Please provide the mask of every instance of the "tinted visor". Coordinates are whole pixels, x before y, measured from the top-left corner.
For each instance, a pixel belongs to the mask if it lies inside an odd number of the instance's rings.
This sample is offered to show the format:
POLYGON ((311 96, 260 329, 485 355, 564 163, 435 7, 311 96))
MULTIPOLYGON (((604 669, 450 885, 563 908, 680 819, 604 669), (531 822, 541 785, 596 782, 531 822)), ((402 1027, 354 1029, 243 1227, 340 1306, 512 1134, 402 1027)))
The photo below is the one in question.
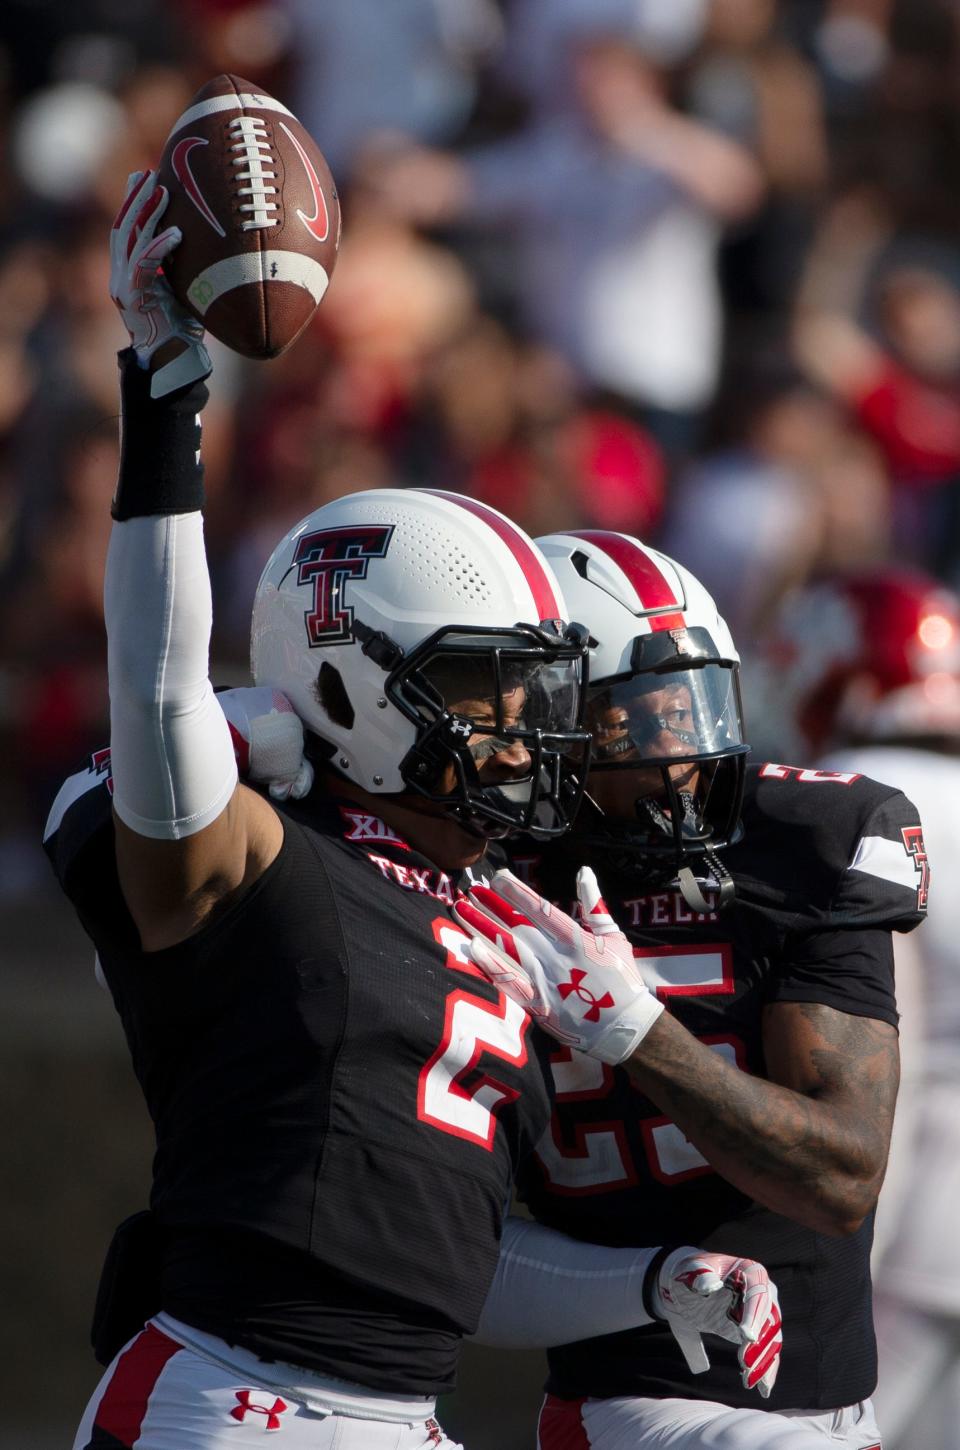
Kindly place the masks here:
POLYGON ((608 682, 590 691, 585 722, 594 740, 593 768, 615 765, 628 766, 651 763, 692 761, 715 756, 743 744, 742 721, 736 669, 731 663, 712 661, 681 669, 644 671, 625 680, 608 682))

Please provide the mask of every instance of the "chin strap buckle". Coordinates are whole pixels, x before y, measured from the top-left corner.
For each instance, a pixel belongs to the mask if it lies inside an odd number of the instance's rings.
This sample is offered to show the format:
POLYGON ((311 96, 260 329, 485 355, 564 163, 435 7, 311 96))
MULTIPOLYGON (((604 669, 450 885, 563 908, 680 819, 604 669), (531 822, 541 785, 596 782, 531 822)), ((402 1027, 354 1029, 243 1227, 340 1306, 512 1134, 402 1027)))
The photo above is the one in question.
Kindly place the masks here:
POLYGON ((711 901, 704 895, 691 867, 687 866, 681 867, 677 874, 677 881, 682 895, 688 906, 699 913, 708 914, 725 911, 732 903, 735 896, 735 883, 731 874, 721 862, 715 852, 707 848, 703 854, 704 858, 717 882, 719 888, 715 899, 711 901))
POLYGON ((703 893, 697 880, 690 866, 684 866, 677 872, 677 879, 681 893, 686 903, 692 910, 704 915, 711 915, 715 908, 713 902, 709 901, 703 893))

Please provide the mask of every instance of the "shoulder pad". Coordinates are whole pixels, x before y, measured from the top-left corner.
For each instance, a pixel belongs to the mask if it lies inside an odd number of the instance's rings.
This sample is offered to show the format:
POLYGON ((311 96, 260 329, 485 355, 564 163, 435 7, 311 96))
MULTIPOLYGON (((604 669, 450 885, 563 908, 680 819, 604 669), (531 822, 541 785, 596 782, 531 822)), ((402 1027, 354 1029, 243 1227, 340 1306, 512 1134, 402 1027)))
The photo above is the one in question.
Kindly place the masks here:
POLYGON ((821 820, 828 822, 830 831, 845 830, 854 835, 859 822, 867 819, 880 803, 901 793, 896 788, 854 771, 830 771, 771 762, 747 766, 743 816, 757 817, 789 823, 810 825, 821 820))
POLYGON ((926 912, 929 872, 918 810, 900 790, 853 772, 835 772, 768 763, 748 768, 744 805, 744 856, 758 875, 766 875, 761 864, 764 851, 770 852, 769 871, 783 870, 792 887, 790 894, 800 906, 799 917, 812 926, 858 927, 881 926, 903 931, 917 925, 926 912))

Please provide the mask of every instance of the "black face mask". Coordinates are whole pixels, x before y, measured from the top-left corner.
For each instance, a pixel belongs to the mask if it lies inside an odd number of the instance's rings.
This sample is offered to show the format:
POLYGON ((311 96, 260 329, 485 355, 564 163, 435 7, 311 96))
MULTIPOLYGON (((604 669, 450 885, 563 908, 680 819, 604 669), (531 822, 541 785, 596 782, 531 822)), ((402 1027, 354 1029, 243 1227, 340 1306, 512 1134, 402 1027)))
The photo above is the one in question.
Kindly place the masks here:
POLYGON ((480 627, 449 628, 437 632, 408 656, 397 659, 384 684, 384 695, 417 726, 417 741, 399 765, 405 788, 436 803, 474 834, 493 839, 522 831, 549 838, 568 830, 580 801, 589 764, 590 736, 581 725, 587 656, 586 633, 573 625, 560 634, 545 626, 517 625, 511 629, 493 630, 480 627), (518 742, 529 757, 529 767, 520 775, 496 782, 482 768, 486 761, 518 742))

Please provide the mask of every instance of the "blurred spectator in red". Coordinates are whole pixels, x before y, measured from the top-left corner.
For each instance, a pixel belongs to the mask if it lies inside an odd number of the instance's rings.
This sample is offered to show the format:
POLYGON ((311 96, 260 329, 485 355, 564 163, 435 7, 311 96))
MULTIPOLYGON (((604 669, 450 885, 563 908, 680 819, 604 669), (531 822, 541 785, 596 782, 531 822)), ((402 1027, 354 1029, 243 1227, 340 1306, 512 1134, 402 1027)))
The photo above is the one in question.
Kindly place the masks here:
POLYGON ((807 375, 843 403, 882 450, 894 481, 898 546, 901 554, 953 575, 960 566, 960 553, 954 536, 960 500, 960 253, 914 241, 888 241, 878 218, 872 233, 865 209, 852 200, 835 209, 812 260, 800 298, 795 331, 795 352, 807 375), (861 225, 863 233, 843 236, 844 219, 861 225))
POLYGON ((663 507, 665 470, 662 455, 651 437, 635 423, 615 413, 598 409, 579 408, 566 418, 539 429, 481 460, 468 478, 468 491, 541 533, 576 522, 578 526, 611 529, 648 536, 656 531, 663 507))

